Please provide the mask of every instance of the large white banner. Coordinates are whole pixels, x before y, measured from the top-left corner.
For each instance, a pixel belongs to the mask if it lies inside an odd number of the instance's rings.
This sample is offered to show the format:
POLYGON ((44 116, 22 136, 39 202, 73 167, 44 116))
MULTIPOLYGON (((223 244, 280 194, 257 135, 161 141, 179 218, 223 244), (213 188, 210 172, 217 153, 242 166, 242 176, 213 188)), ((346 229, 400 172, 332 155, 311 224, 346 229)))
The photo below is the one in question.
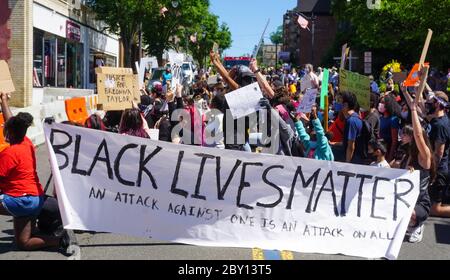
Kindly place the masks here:
POLYGON ((71 229, 118 233, 202 246, 259 248, 271 250, 288 250, 307 253, 343 254, 368 258, 380 258, 397 259, 406 230, 419 193, 419 173, 393 169, 380 169, 371 167, 305 159, 257 154, 173 144, 57 124, 45 124, 45 133, 65 228, 71 229))

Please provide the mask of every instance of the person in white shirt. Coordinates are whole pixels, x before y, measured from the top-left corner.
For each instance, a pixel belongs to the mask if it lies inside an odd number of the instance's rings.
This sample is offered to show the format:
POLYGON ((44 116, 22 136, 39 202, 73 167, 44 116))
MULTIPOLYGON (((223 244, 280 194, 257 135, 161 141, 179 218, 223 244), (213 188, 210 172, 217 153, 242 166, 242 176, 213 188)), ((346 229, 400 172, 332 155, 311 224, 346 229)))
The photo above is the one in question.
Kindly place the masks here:
POLYGON ((301 90, 303 94, 307 89, 311 89, 319 88, 320 84, 318 76, 314 73, 313 69, 313 65, 309 64, 306 64, 305 67, 305 71, 306 75, 302 78, 301 83, 301 90))
POLYGON ((368 144, 368 154, 373 156, 373 157, 375 161, 370 164, 370 166, 373 166, 381 168, 391 168, 388 162, 386 161, 385 156, 387 152, 386 146, 382 143, 378 141, 370 141, 368 144))
POLYGON ((318 67, 317 70, 316 75, 317 75, 320 82, 322 83, 323 79, 323 74, 324 76, 323 69, 322 67, 318 67))

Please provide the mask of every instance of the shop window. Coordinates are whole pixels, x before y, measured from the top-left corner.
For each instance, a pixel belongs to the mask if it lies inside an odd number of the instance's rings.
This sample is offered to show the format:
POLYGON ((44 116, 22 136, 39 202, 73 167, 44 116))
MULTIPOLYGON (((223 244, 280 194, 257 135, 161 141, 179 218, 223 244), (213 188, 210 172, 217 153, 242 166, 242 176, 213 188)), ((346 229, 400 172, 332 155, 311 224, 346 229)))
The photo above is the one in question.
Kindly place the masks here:
POLYGON ((43 84, 43 42, 44 32, 40 31, 41 30, 34 29, 33 38, 33 85, 36 87, 41 87, 43 84))
POLYGON ((56 60, 56 38, 52 37, 54 38, 44 38, 44 65, 43 69, 44 77, 44 81, 43 85, 47 86, 48 87, 55 87, 56 85, 56 66, 55 68, 56 60))
POLYGON ((77 43, 67 43, 67 88, 82 88, 83 86, 83 44, 77 43))
POLYGON ((66 45, 65 40, 59 39, 57 41, 57 87, 66 87, 66 45))
POLYGON ((95 84, 96 83, 96 79, 95 68, 104 66, 109 67, 116 67, 117 63, 117 58, 103 53, 92 50, 90 52, 89 65, 90 65, 89 69, 90 71, 89 80, 91 84, 95 84))

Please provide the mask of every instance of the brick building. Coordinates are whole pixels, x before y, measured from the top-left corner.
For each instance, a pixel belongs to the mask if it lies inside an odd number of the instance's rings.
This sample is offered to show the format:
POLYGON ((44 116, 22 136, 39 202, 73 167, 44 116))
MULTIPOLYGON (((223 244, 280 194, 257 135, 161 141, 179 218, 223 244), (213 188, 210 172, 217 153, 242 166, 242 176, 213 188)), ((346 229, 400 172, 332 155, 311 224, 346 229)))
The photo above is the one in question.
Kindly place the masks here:
POLYGON ((331 12, 331 0, 298 0, 297 7, 291 11, 288 11, 284 16, 284 39, 285 51, 291 52, 291 63, 298 65, 302 65, 307 63, 311 63, 316 66, 320 64, 332 45, 335 39, 337 31, 337 23, 331 12), (302 13, 309 22, 309 30, 300 28, 297 22, 298 18, 298 13, 302 13))

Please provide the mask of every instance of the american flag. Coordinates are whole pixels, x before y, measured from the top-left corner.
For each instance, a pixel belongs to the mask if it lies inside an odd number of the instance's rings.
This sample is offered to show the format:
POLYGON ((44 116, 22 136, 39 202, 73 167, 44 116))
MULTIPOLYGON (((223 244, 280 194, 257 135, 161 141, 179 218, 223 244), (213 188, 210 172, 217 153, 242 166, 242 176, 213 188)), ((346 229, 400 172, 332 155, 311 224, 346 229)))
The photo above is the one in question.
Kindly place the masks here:
POLYGON ((297 21, 301 28, 306 29, 308 29, 309 22, 305 18, 300 15, 298 15, 298 21, 297 21))

